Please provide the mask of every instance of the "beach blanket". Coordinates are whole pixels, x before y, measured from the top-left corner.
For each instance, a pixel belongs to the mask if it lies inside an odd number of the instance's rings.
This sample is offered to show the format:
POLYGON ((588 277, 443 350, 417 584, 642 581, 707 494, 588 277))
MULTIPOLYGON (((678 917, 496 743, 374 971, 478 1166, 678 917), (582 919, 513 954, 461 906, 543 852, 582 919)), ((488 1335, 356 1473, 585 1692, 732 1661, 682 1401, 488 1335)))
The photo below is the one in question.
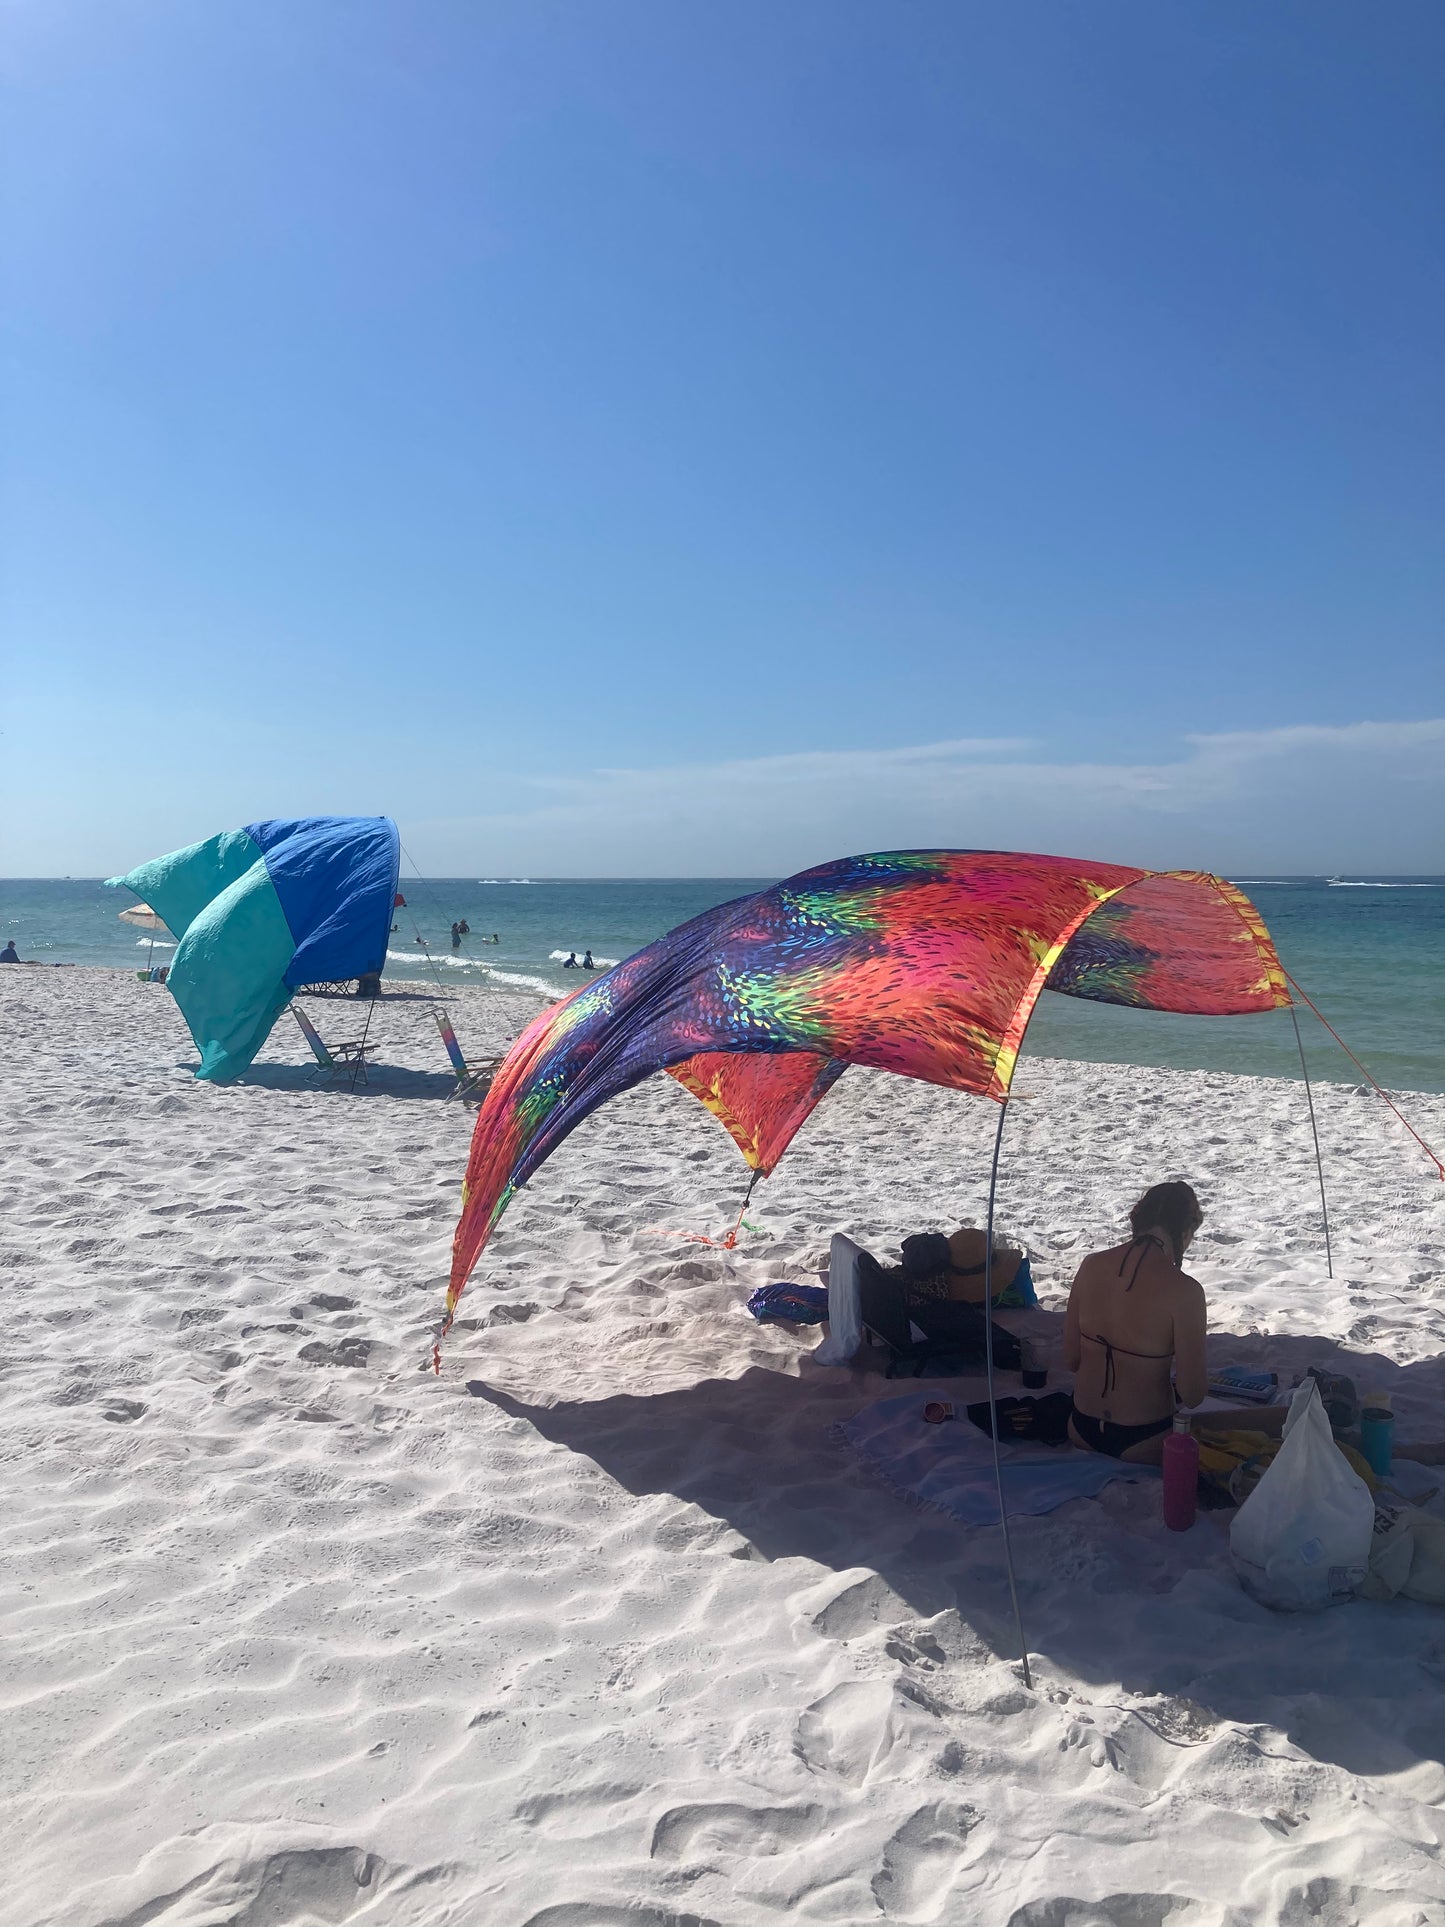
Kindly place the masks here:
MULTIPOLYGON (((992 1444, 983 1432, 966 1420, 932 1425, 921 1416, 928 1397, 920 1391, 878 1399, 836 1428, 837 1433, 890 1488, 910 1503, 933 1506, 969 1526, 999 1524, 992 1444)), ((1159 1468, 1127 1463, 1068 1447, 1001 1444, 999 1450, 1006 1503, 1010 1514, 1043 1514, 1071 1500, 1094 1495, 1113 1480, 1159 1479, 1159 1468)))

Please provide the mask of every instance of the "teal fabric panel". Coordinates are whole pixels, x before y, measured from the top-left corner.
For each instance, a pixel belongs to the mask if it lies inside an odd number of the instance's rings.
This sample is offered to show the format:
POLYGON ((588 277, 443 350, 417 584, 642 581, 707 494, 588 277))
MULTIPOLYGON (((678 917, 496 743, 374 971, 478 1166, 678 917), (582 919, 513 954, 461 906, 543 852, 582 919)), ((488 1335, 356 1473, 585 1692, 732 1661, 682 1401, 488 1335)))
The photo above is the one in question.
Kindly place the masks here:
POLYGON ((219 893, 245 875, 262 855, 260 848, 245 831, 228 831, 141 865, 125 875, 106 879, 108 886, 130 888, 160 916, 177 939, 181 939, 194 919, 219 893))
MULTIPOLYGON (((284 979, 296 946, 264 860, 258 855, 247 869, 190 918, 171 965, 168 982, 203 1058, 196 1077, 217 1083, 235 1079, 246 1070, 291 996, 284 979)), ((148 899, 163 917, 167 913, 153 897, 148 899)))

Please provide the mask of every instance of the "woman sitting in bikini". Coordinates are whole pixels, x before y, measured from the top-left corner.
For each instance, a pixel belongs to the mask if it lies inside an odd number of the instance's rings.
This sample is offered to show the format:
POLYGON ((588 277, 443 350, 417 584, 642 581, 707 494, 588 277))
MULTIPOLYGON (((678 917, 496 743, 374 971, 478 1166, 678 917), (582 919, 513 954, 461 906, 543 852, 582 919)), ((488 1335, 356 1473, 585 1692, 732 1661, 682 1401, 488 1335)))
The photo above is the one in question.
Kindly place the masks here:
POLYGON ((1198 1199, 1188 1183, 1170 1182, 1152 1186, 1129 1213, 1133 1235, 1128 1243, 1085 1257, 1074 1280, 1066 1312, 1063 1362, 1076 1375, 1069 1429, 1072 1443, 1118 1459, 1159 1464, 1164 1436, 1171 1430, 1177 1401, 1194 1407, 1208 1392, 1205 1356, 1206 1308, 1203 1288, 1182 1270, 1183 1257, 1203 1218, 1198 1199))

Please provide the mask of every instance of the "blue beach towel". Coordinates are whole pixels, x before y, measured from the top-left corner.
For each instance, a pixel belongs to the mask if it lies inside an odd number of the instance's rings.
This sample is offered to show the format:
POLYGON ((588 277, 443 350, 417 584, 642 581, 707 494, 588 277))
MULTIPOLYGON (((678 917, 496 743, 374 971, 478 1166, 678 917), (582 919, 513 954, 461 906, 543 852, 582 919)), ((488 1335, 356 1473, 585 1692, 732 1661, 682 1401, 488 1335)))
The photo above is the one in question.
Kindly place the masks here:
MULTIPOLYGON (((935 1507, 967 1525, 999 1524, 991 1441, 966 1418, 934 1425, 921 1417, 928 1394, 912 1392, 875 1401, 835 1429, 885 1483, 907 1502, 935 1507)), ((1158 1479, 1159 1470, 1065 1447, 1001 1444, 999 1448, 1006 1503, 1011 1514, 1043 1514, 1073 1499, 1092 1496, 1113 1480, 1158 1479)))

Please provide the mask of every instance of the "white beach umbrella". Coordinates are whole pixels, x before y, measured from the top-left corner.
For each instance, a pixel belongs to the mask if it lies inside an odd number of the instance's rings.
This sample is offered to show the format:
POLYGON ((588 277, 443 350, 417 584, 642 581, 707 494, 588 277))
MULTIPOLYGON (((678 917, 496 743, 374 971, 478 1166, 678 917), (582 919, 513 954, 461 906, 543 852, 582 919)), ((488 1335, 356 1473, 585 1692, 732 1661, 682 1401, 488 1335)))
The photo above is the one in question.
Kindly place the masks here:
POLYGON ((160 916, 155 913, 148 904, 141 902, 118 913, 118 919, 135 926, 157 932, 169 932, 168 927, 160 916))

